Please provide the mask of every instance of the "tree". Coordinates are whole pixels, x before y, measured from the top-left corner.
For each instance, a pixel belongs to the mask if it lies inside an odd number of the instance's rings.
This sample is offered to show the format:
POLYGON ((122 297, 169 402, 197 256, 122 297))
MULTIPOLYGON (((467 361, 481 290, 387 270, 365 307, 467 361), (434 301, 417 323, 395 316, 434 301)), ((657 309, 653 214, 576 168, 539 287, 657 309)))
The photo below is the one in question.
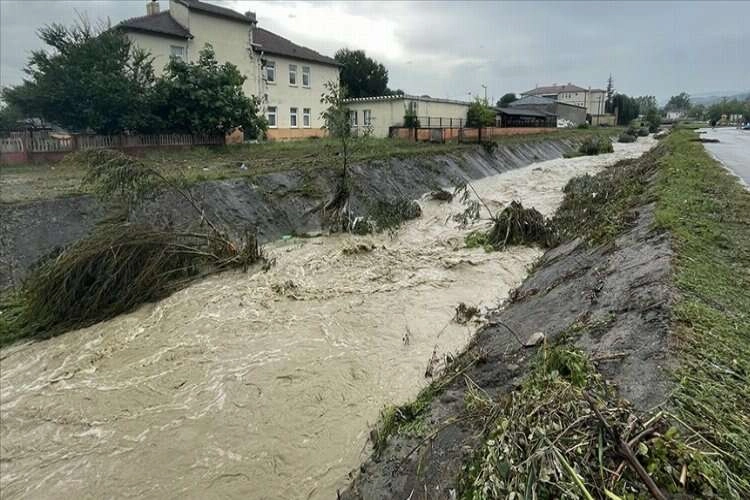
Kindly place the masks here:
POLYGON ((467 112, 466 127, 483 127, 492 126, 495 124, 496 116, 495 112, 484 99, 476 98, 474 102, 469 107, 467 112))
POLYGON ((605 98, 605 113, 614 113, 614 101, 615 91, 614 87, 612 74, 610 74, 607 83, 605 98))
POLYGON ((638 117, 639 113, 639 107, 636 100, 624 94, 616 93, 612 100, 612 109, 617 112, 617 121, 618 125, 628 125, 633 119, 638 117))
POLYGON ((17 122, 23 118, 24 118, 23 114, 14 106, 4 104, 0 109, 0 135, 5 131, 11 130, 17 126, 17 122))
POLYGON ((347 173, 350 150, 350 141, 352 137, 350 115, 350 111, 346 103, 347 89, 335 82, 325 82, 324 87, 325 91, 321 97, 321 103, 328 106, 320 115, 324 120, 324 128, 328 130, 329 135, 337 139, 341 147, 340 156, 342 160, 342 177, 334 196, 323 206, 324 215, 330 215, 331 222, 333 227, 339 226, 344 230, 349 228, 348 213, 349 189, 349 182, 347 173))
POLYGON ((655 107, 648 110, 645 115, 645 120, 648 124, 649 128, 649 132, 653 133, 657 132, 661 123, 661 116, 657 108, 655 107))
POLYGON ((211 44, 207 44, 200 52, 198 62, 189 63, 177 58, 172 58, 167 66, 165 76, 156 84, 155 113, 164 119, 163 126, 165 130, 196 133, 227 133, 241 126, 247 137, 255 137, 266 128, 266 120, 258 115, 259 103, 258 98, 245 96, 241 87, 246 78, 241 74, 235 65, 228 62, 220 65, 217 61, 211 44))
POLYGON ((638 105, 639 109, 639 113, 643 115, 647 114, 651 109, 658 110, 658 105, 655 96, 648 95, 644 96, 635 97, 635 100, 638 105))
POLYGON ((379 96, 388 95, 388 72, 382 64, 367 56, 363 50, 351 50, 343 48, 336 51, 335 60, 342 65, 340 75, 340 85, 346 89, 348 95, 353 98, 379 96))
POLYGON ((505 93, 500 99, 497 103, 497 107, 506 107, 511 103, 517 100, 519 100, 518 99, 515 93, 505 93))
POLYGON ((702 120, 705 113, 706 113, 706 109, 705 105, 698 104, 696 105, 692 105, 688 111, 688 117, 694 119, 698 120, 702 120))
POLYGON ((149 97, 154 81, 152 58, 145 52, 134 47, 124 34, 102 22, 95 28, 82 16, 71 28, 58 24, 47 25, 39 30, 38 35, 49 49, 33 51, 25 71, 30 78, 19 86, 3 89, 3 99, 26 116, 40 117, 71 130, 91 130, 101 133, 111 133, 140 128, 153 122, 149 109, 149 97))
POLYGON ((670 111, 687 111, 690 107, 690 97, 688 93, 683 92, 678 95, 672 96, 665 107, 666 110, 670 111))

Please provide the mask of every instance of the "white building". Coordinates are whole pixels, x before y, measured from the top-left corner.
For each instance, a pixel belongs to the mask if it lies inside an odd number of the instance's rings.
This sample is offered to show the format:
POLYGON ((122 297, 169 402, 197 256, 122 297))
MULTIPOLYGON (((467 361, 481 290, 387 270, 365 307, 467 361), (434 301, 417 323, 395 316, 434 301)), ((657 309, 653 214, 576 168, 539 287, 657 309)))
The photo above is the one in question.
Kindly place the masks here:
POLYGON ((400 127, 404 125, 404 117, 408 109, 417 116, 421 127, 438 128, 459 128, 464 125, 470 103, 461 101, 409 95, 383 96, 348 99, 347 104, 350 110, 351 123, 355 133, 360 134, 366 132, 375 137, 389 137, 390 127, 400 127))
POLYGON ((169 0, 169 10, 161 11, 158 0, 153 0, 147 4, 147 15, 126 20, 118 25, 136 45, 149 51, 154 58, 156 74, 161 73, 171 57, 178 57, 190 62, 197 61, 200 51, 208 44, 212 45, 219 63, 232 62, 247 79, 243 86, 244 94, 260 97, 263 113, 269 121, 268 138, 281 139, 323 135, 321 114, 323 109, 320 99, 324 84, 329 81, 339 82, 339 65, 333 59, 257 26, 256 15, 251 12, 243 14, 230 9, 196 0, 169 0))
POLYGON ((570 83, 566 85, 556 85, 540 87, 522 93, 522 96, 536 96, 543 97, 585 108, 588 114, 593 116, 605 114, 606 91, 601 89, 586 89, 570 83))

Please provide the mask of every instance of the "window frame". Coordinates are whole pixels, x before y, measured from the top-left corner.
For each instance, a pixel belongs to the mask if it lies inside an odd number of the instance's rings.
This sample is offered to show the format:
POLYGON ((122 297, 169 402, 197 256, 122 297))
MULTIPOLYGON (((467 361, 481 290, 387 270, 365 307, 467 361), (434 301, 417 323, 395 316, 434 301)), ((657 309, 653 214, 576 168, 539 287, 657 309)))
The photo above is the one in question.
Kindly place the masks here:
POLYGON ((358 112, 355 110, 351 110, 349 111, 349 115, 350 127, 353 128, 357 128, 358 126, 358 112))
POLYGON ((264 65, 264 71, 265 73, 264 78, 267 84, 276 84, 276 62, 267 60, 264 65), (268 79, 269 69, 271 70, 273 75, 273 79, 268 79))
POLYGON ((290 128, 299 128, 298 113, 299 108, 297 107, 290 107, 290 128))
POLYGON ((268 106, 266 110, 266 118, 268 122, 268 128, 278 128, 278 110, 277 106, 268 106), (271 123, 270 116, 273 115, 273 126, 271 123))
POLYGON ((303 128, 311 128, 311 108, 303 108, 303 128), (305 121, 307 122, 305 125, 305 121))
POLYGON ((372 123, 372 110, 370 109, 365 109, 362 111, 363 115, 363 126, 367 127, 371 125, 372 123))
POLYGON ((310 88, 311 84, 311 67, 309 66, 302 66, 302 87, 306 88, 310 88), (307 77, 307 83, 305 83, 305 77, 307 77))
POLYGON ((297 79, 297 65, 295 64, 289 64, 289 76, 288 80, 289 82, 289 86, 297 87, 298 86, 297 79), (294 83, 292 83, 292 76, 294 76, 294 83))
POLYGON ((184 46, 174 45, 170 45, 170 58, 174 57, 182 61, 185 61, 185 55, 186 51, 184 46), (180 55, 176 55, 175 53, 175 49, 179 49, 180 51, 180 55))

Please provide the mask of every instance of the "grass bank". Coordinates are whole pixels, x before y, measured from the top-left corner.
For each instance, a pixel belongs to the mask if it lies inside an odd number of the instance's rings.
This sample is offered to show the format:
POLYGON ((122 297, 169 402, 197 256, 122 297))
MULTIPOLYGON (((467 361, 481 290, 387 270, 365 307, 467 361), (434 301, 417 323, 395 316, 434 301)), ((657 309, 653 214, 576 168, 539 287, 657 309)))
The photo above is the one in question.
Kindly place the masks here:
POLYGON ((628 215, 636 205, 656 201, 656 225, 671 235, 673 246, 673 284, 678 294, 672 311, 673 367, 674 389, 661 410, 638 415, 604 382, 587 356, 564 341, 576 334, 574 326, 558 345, 544 346, 521 387, 503 401, 487 401, 492 421, 485 443, 465 467, 460 482, 462 498, 476 500, 520 495, 525 497, 636 498, 670 494, 706 498, 748 498, 750 494, 750 284, 750 194, 694 141, 695 132, 685 129, 674 131, 655 151, 642 160, 606 171, 596 177, 573 180, 566 190, 568 195, 558 215, 560 223, 595 213, 578 231, 593 241, 609 241, 627 225, 628 215), (618 439, 625 443, 646 476, 627 460, 618 439), (596 207, 585 199, 598 192, 596 207), (658 494, 651 492, 646 477, 652 480, 658 494))
POLYGON ((739 184, 736 179, 708 155, 701 144, 691 141, 696 135, 690 130, 678 130, 664 141, 670 152, 660 160, 656 192, 658 225, 672 234, 674 245, 674 284, 679 294, 673 310, 673 332, 679 367, 675 372, 677 384, 671 401, 678 416, 689 430, 686 435, 694 445, 713 453, 712 467, 705 473, 727 497, 750 497, 750 193, 739 184))
MULTIPOLYGON (((338 155, 339 147, 334 139, 321 139, 214 147, 199 147, 186 150, 148 152, 143 159, 148 166, 167 172, 177 171, 189 182, 234 178, 252 178, 258 175, 289 170, 310 171, 321 168, 331 168, 341 164, 338 155), (243 163, 247 169, 240 168, 243 163)), ((42 164, 7 166, 0 166, 0 190, 2 202, 11 203, 67 196, 85 193, 80 182, 86 172, 83 166, 68 162, 54 164, 42 164)), ((441 144, 374 138, 361 138, 353 141, 351 161, 360 162, 391 158, 404 158, 455 153, 476 148, 476 145, 451 143, 441 144)), ((501 137, 496 140, 500 144, 531 143, 554 139, 582 138, 601 135, 618 135, 614 128, 582 130, 562 130, 539 134, 501 137)))

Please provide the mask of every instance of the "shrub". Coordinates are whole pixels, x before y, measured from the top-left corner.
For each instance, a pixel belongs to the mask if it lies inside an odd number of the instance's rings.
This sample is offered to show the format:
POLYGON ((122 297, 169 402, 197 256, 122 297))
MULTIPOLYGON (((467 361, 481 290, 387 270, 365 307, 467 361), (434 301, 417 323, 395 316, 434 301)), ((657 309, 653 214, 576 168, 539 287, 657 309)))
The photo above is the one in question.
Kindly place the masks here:
POLYGON ((590 127, 590 126, 588 122, 585 122, 580 124, 576 127, 579 129, 589 129, 590 127))
POLYGON ((638 136, 645 137, 649 135, 649 129, 645 127, 643 127, 638 130, 638 136))
POLYGON ((579 152, 583 155, 595 155, 614 152, 614 149, 611 140, 607 137, 592 137, 585 139, 579 148, 579 152))
POLYGON ((637 137, 628 133, 624 133, 619 136, 618 141, 620 143, 632 143, 636 141, 637 137))

